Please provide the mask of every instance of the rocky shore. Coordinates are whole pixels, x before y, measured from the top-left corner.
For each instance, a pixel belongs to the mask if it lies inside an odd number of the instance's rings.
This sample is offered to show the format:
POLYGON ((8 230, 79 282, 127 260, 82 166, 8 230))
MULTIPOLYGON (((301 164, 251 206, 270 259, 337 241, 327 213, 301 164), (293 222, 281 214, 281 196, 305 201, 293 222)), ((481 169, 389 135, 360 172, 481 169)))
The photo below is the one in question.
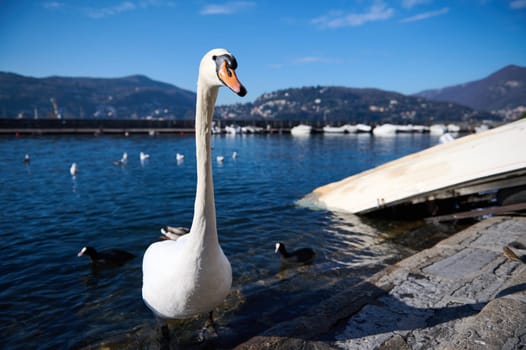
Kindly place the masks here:
POLYGON ((312 308, 299 318, 278 324, 236 347, 236 349, 460 349, 523 349, 526 344, 526 217, 516 216, 505 216, 486 219, 442 241, 433 247, 418 253, 333 296, 312 308))

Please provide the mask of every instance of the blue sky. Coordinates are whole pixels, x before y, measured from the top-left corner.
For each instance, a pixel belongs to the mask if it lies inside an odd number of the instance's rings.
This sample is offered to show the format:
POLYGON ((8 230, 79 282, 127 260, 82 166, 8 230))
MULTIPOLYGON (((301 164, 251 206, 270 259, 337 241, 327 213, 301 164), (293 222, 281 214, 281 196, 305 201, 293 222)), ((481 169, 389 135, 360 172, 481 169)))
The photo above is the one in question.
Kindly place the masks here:
POLYGON ((195 91, 198 64, 203 54, 211 48, 226 47, 239 59, 238 75, 249 91, 243 99, 223 88, 220 94, 218 104, 252 101, 262 94, 284 88, 317 85, 334 85, 354 87, 374 87, 408 94, 431 88, 438 88, 482 78, 509 64, 526 66, 526 0, 467 0, 445 1, 431 0, 277 1, 141 0, 69 1, 53 0, 31 1, 0 0, 0 70, 36 77, 57 76, 117 77, 139 74, 195 91))

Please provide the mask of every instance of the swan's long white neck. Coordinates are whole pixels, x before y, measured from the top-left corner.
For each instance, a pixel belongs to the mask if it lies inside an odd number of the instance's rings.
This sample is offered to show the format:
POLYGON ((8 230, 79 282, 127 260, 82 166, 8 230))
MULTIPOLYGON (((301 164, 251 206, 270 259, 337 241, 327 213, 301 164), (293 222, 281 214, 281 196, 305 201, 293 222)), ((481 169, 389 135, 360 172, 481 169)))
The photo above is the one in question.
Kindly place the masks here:
POLYGON ((215 86, 210 86, 200 78, 197 87, 196 117, 195 124, 197 176, 197 185, 194 209, 194 215, 191 229, 191 233, 196 243, 208 246, 216 246, 218 242, 216 223, 216 217, 211 155, 211 128, 215 102, 217 98, 219 87, 215 86))

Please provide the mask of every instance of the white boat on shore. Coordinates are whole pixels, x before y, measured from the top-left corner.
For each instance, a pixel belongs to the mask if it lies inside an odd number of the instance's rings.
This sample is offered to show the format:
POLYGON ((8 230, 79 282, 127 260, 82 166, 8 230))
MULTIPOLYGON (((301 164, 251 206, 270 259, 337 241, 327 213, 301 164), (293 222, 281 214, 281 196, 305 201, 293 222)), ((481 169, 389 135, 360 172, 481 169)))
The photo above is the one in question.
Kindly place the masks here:
POLYGON ((363 124, 357 124, 356 127, 356 132, 370 133, 372 129, 373 128, 369 125, 363 124))
POLYGON ((397 130, 397 125, 389 124, 383 124, 378 126, 373 129, 373 134, 376 136, 392 136, 396 134, 397 130))
POLYGON ((479 126, 474 126, 476 127, 474 129, 475 133, 479 133, 489 130, 489 127, 487 125, 483 124, 479 126))
POLYGON ((345 128, 345 132, 350 133, 357 133, 358 131, 358 126, 356 125, 345 124, 343 127, 345 128))
POLYGON ((327 125, 323 127, 323 132, 326 133, 345 133, 346 131, 346 130, 345 126, 336 127, 334 126, 327 125))
POLYGON ((237 134, 241 133, 241 127, 238 125, 232 124, 225 127, 225 132, 228 134, 237 134))
POLYGON ((434 124, 430 126, 430 134, 435 135, 441 135, 447 132, 447 127, 443 124, 434 124))
POLYGON ((410 133, 414 132, 413 126, 412 124, 408 124, 406 125, 395 125, 396 127, 396 131, 400 133, 410 133))
POLYGON ((241 127, 241 132, 244 134, 253 134, 260 133, 264 132, 264 129, 262 127, 252 126, 245 126, 241 127))
POLYGON ((298 136, 303 136, 310 135, 312 130, 312 126, 303 124, 300 124, 290 129, 292 130, 290 130, 291 135, 298 136))
POLYGON ((460 132, 461 128, 458 125, 450 123, 450 124, 447 125, 447 131, 450 133, 456 133, 460 132))
POLYGON ((430 131, 428 126, 420 125, 412 125, 412 131, 416 133, 422 133, 430 131))

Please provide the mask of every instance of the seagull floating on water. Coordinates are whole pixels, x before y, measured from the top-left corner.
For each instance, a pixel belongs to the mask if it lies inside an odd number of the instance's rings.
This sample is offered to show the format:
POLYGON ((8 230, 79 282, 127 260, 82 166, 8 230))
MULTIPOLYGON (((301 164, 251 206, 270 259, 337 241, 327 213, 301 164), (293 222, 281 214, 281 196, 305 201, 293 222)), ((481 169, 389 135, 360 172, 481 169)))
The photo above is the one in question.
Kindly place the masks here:
POLYGON ((128 159, 128 155, 127 152, 124 152, 120 160, 117 160, 113 162, 116 165, 126 165, 128 159))
POLYGON ((70 167, 70 174, 75 177, 78 172, 78 167, 76 163, 72 163, 72 165, 70 167))
POLYGON ((140 152, 140 161, 144 161, 150 158, 150 155, 143 152, 140 152))
POLYGON ((31 161, 29 154, 25 154, 24 161, 25 164, 30 163, 30 159, 31 161))

